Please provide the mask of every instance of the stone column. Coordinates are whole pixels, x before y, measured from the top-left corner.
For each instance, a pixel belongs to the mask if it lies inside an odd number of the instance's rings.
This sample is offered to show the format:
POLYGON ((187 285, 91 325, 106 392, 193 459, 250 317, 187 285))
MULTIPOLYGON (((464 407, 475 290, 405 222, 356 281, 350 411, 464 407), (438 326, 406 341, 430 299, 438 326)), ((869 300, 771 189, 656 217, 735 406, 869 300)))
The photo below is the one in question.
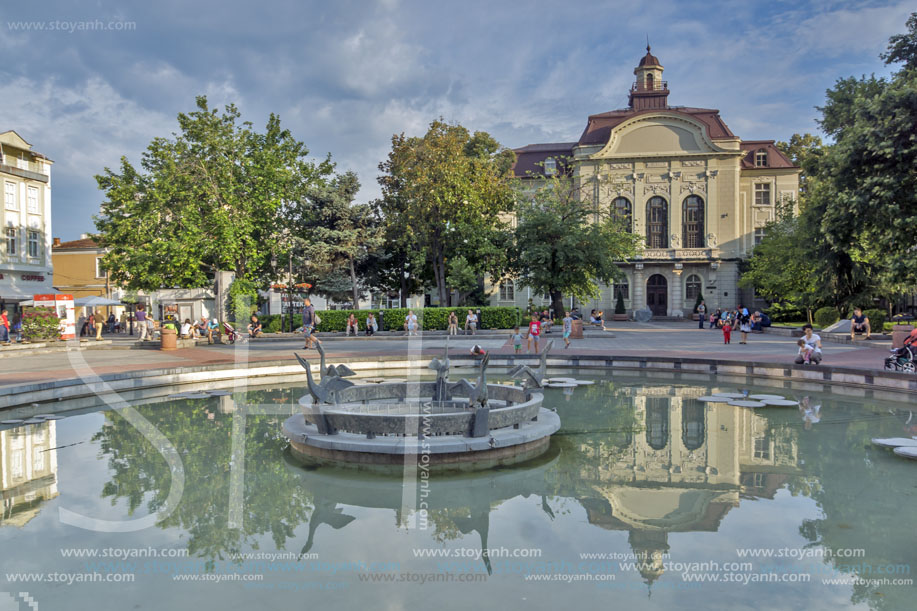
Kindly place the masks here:
POLYGON ((682 286, 682 272, 683 274, 682 264, 676 263, 673 272, 671 296, 672 297, 669 309, 669 315, 675 317, 684 317, 683 309, 682 286))
POLYGON ((632 297, 631 302, 633 311, 642 309, 646 306, 645 299, 645 283, 642 263, 636 263, 633 274, 632 297))

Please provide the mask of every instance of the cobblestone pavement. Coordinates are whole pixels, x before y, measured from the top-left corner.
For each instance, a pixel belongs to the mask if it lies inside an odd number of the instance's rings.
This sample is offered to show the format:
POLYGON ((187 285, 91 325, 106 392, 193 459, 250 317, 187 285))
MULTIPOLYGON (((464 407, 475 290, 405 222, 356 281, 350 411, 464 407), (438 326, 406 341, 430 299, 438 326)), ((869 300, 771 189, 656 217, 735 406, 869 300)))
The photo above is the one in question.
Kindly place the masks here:
MULTIPOLYGON (((7 357, 0 361, 0 386, 78 377, 84 375, 208 364, 293 359, 294 352, 302 352, 302 340, 291 338, 265 338, 234 345, 206 345, 167 352, 155 350, 129 350, 132 339, 115 336, 113 345, 98 349, 7 357)), ((585 339, 575 340, 569 349, 564 349, 560 333, 556 331, 544 336, 541 340, 554 339, 552 354, 576 355, 665 356, 704 358, 739 361, 792 362, 796 352, 795 339, 774 334, 751 334, 747 345, 739 344, 739 333, 733 333, 731 345, 724 345, 722 333, 716 330, 701 330, 691 323, 631 323, 612 324, 607 332, 589 329, 585 339)), ((447 338, 441 334, 414 337, 360 338, 326 338, 324 345, 329 357, 371 357, 383 355, 431 356, 442 351, 447 338)), ((845 344, 824 342, 825 364, 879 370, 888 351, 888 342, 845 344)), ((497 337, 456 336, 450 339, 450 352, 456 354, 467 353, 475 343, 498 354, 511 354, 513 350, 508 334, 497 337)), ((305 352, 317 356, 314 350, 305 352)))

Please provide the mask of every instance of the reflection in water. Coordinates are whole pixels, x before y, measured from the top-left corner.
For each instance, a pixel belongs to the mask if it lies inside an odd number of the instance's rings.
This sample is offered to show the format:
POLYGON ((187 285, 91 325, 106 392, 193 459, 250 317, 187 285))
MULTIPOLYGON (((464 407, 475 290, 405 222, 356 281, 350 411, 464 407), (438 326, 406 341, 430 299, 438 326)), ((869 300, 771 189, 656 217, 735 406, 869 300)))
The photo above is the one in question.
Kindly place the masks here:
MULTIPOLYGON (((669 534, 719 531, 727 514, 743 521, 741 504, 756 500, 772 504, 776 516, 787 506, 784 491, 814 499, 819 515, 791 524, 809 543, 832 549, 868 549, 864 564, 909 561, 899 532, 915 526, 913 513, 901 516, 902 482, 910 466, 868 446, 870 436, 898 436, 904 425, 894 416, 831 400, 812 399, 809 404, 832 405, 820 411, 822 423, 809 431, 796 408, 753 410, 698 402, 695 398, 712 392, 709 386, 599 382, 569 395, 548 389, 544 404, 557 408, 564 424, 546 456, 524 465, 472 474, 433 474, 428 491, 417 486, 417 508, 423 500, 428 528, 418 534, 436 545, 471 544, 483 551, 503 544, 506 533, 490 528, 496 514, 510 517, 524 504, 558 532, 579 533, 585 528, 598 545, 603 531, 623 532, 647 587, 679 576, 667 574, 663 561, 670 555, 700 553, 669 534)), ((402 516, 402 474, 371 474, 325 467, 305 469, 285 459, 286 441, 281 435, 281 423, 293 410, 302 389, 252 391, 213 399, 190 399, 137 407, 178 449, 185 467, 186 488, 179 508, 157 526, 181 531, 191 555, 213 563, 263 545, 266 534, 278 550, 291 549, 303 554, 362 549, 353 534, 367 515, 391 514, 391 531, 407 532, 418 516, 402 516), (242 489, 243 527, 231 528, 230 500, 234 447, 244 447, 245 479, 242 489), (232 425, 239 413, 246 413, 244 430, 232 425)), ((107 482, 100 492, 107 502, 122 499, 130 512, 155 512, 169 492, 171 474, 164 460, 139 432, 113 412, 106 412, 104 424, 94 437, 106 462, 107 482)), ((867 587, 854 586, 854 602, 864 601, 875 607, 896 608, 895 591, 877 597, 867 587)), ((11 521, 6 507, 27 502, 23 491, 8 505, 9 475, 9 436, 3 436, 4 523, 11 521)), ((494 574, 492 559, 482 552, 478 569, 494 574)), ((531 542, 551 554, 549 537, 535 535, 531 542)), ((45 423, 45 441, 53 447, 53 422, 45 423)), ((410 549, 394 549, 391 553, 410 558, 410 549)), ((52 474, 46 493, 57 494, 52 474)))
POLYGON ((2 491, 3 507, 0 516, 0 526, 12 526, 23 527, 39 513, 43 503, 58 496, 56 434, 56 421, 46 421, 41 423, 25 425, 0 431, 0 487, 2 491))

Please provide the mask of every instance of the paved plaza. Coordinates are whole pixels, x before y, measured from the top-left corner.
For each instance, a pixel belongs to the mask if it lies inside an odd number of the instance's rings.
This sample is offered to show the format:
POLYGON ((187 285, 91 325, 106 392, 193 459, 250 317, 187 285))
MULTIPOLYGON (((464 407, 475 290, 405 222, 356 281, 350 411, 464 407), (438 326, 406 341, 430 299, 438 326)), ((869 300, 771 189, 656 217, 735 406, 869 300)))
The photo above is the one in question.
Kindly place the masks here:
MULTIPOLYGON (((165 352, 152 349, 130 349, 134 341, 126 336, 116 336, 111 345, 87 350, 24 355, 0 359, 0 386, 4 386, 78 377, 91 373, 98 374, 212 364, 293 360, 295 352, 303 353, 301 339, 267 337, 234 345, 207 345, 165 352)), ((574 341, 569 349, 564 349, 560 333, 555 331, 543 337, 541 341, 554 339, 552 354, 572 355, 651 356, 716 359, 726 361, 792 362, 796 352, 795 339, 773 333, 751 334, 747 345, 738 344, 739 335, 734 333, 731 345, 724 345, 721 331, 696 328, 696 324, 675 322, 643 323, 613 323, 606 332, 589 328, 584 339, 574 341)), ((328 357, 433 356, 442 352, 447 337, 441 334, 428 334, 415 337, 394 336, 369 338, 325 337, 324 344, 328 357)), ((875 341, 844 344, 824 341, 824 364, 862 369, 881 369, 891 343, 875 341)), ((513 349, 508 332, 492 332, 476 337, 460 335, 449 340, 450 354, 466 354, 475 343, 496 354, 511 354, 513 349)), ((315 351, 304 351, 316 356, 315 351)))

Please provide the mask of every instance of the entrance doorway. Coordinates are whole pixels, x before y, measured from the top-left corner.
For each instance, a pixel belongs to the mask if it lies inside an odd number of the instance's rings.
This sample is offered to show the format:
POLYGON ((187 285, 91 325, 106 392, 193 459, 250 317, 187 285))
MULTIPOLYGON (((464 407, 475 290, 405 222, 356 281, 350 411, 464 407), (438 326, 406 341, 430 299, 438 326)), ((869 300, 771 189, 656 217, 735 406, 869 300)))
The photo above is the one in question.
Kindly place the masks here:
POLYGON ((647 282, 646 301, 647 306, 652 312, 654 316, 667 316, 667 281, 665 277, 659 274, 655 274, 650 276, 647 282))

